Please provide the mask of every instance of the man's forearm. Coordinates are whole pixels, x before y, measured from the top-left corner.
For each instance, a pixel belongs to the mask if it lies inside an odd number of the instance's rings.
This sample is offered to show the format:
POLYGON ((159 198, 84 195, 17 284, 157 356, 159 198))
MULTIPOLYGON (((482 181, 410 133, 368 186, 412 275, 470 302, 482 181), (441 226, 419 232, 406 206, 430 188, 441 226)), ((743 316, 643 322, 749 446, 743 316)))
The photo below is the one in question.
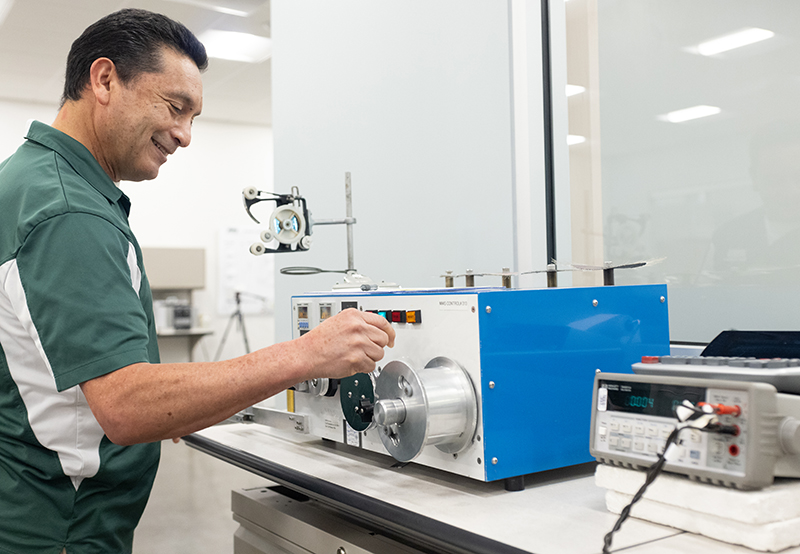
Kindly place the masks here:
POLYGON ((82 389, 96 418, 111 441, 122 445, 156 441, 183 436, 222 421, 241 410, 275 394, 302 380, 304 373, 299 367, 295 367, 283 356, 289 348, 283 343, 232 360, 203 363, 135 364, 82 384, 82 389))
POLYGON ((111 441, 120 444, 132 444, 180 437, 222 421, 234 414, 299 382, 316 377, 343 377, 354 373, 373 371, 376 362, 383 357, 383 347, 394 345, 394 331, 383 317, 350 309, 338 314, 302 337, 291 341, 280 343, 234 359, 220 362, 161 364, 134 364, 83 383, 81 387, 94 415, 111 441))

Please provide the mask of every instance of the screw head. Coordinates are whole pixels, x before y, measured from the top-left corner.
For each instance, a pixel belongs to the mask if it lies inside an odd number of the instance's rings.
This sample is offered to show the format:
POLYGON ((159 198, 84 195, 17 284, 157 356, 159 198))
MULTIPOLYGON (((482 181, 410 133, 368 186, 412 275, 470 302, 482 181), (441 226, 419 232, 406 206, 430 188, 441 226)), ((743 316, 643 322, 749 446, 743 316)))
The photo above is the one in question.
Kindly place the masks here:
POLYGON ((597 307, 599 303, 596 299, 592 301, 592 305, 595 307, 597 307))
POLYGON ((494 381, 490 381, 488 385, 490 389, 494 389, 495 387, 495 383, 494 381))
POLYGON ((485 310, 487 314, 490 314, 492 310, 491 306, 486 306, 485 310))
POLYGON ((493 457, 491 461, 493 465, 496 465, 498 463, 498 459, 497 457, 493 457))
POLYGON ((346 551, 343 547, 339 547, 336 552, 336 554, 346 554, 346 551))
POLYGON ((664 296, 661 296, 660 298, 660 302, 663 303, 665 303, 665 299, 666 300, 664 296))

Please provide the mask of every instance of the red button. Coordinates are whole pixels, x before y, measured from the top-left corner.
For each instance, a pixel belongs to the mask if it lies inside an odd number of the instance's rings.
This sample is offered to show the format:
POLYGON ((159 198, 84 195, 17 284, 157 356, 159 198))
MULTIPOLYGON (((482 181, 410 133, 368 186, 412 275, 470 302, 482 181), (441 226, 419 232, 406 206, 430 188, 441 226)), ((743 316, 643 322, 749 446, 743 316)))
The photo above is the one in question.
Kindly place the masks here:
POLYGON ((655 363, 659 363, 660 361, 660 357, 658 356, 642 356, 641 362, 644 363, 651 363, 649 364, 655 363))

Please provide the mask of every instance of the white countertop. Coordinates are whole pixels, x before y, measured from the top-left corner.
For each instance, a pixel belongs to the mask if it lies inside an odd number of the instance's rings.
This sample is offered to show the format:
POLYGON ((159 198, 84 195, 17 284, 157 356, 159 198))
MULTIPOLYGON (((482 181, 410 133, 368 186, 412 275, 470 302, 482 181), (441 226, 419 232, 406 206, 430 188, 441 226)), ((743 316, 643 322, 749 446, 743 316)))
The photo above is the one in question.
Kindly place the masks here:
MULTIPOLYGON (((539 554, 596 554, 602 551, 603 537, 615 523, 618 516, 607 511, 605 505, 605 490, 594 485, 594 476, 567 470, 560 470, 526 478, 526 490, 517 492, 506 492, 502 482, 486 483, 413 464, 393 468, 395 461, 390 457, 303 435, 291 434, 252 424, 232 424, 212 427, 195 435, 223 446, 402 509, 528 552, 539 554)), ((630 517, 614 537, 612 551, 627 548, 631 554, 691 553, 704 554, 715 553, 748 554, 756 552, 747 548, 731 545, 630 517)), ((800 554, 800 548, 786 550, 782 554, 800 554)))

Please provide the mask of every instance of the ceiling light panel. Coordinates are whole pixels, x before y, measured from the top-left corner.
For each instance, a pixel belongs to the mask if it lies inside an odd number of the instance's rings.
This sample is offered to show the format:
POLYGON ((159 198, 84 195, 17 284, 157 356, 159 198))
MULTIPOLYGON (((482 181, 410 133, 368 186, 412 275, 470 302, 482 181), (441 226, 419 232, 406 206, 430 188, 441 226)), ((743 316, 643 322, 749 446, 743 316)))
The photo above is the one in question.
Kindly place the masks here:
POLYGON ((266 0, 166 0, 173 2, 203 8, 220 13, 242 17, 248 17, 266 4, 266 0))
POLYGON ((0 26, 3 24, 8 14, 9 13, 14 2, 14 0, 0 0, 0 26))
POLYGON ((699 105, 693 107, 677 110, 663 115, 657 116, 659 120, 675 123, 679 123, 719 114, 722 110, 718 107, 705 105, 699 105))
POLYGON ((586 88, 582 86, 576 85, 566 84, 566 93, 567 97, 575 96, 576 95, 585 92, 586 88))
POLYGON ((748 28, 740 31, 722 36, 699 44, 696 49, 699 54, 707 56, 711 56, 766 40, 775 36, 774 32, 765 29, 757 28, 748 28))
POLYGON ((216 30, 207 30, 198 37, 205 47, 209 57, 213 58, 254 63, 259 63, 271 58, 271 39, 269 38, 246 33, 216 30))

